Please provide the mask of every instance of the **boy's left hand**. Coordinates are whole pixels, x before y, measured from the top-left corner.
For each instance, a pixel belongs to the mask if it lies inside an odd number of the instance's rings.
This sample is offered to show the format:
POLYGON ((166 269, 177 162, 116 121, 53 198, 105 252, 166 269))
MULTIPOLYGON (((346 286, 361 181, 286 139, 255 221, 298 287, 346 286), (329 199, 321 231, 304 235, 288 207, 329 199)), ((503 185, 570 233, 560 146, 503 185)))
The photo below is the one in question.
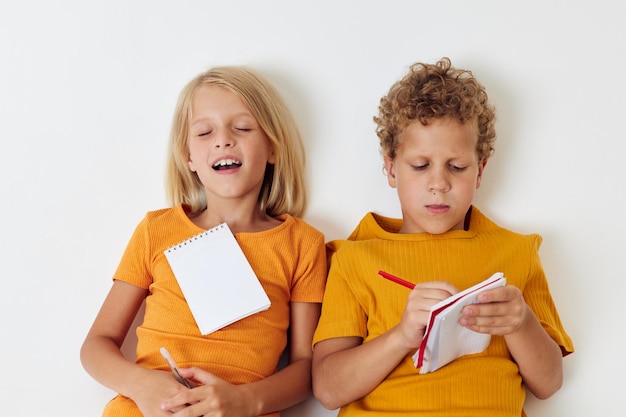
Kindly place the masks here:
POLYGON ((478 303, 467 306, 463 309, 459 324, 473 331, 495 335, 507 335, 513 333, 519 329, 526 319, 527 311, 527 306, 521 292, 517 287, 510 285, 483 292, 477 297, 478 303))

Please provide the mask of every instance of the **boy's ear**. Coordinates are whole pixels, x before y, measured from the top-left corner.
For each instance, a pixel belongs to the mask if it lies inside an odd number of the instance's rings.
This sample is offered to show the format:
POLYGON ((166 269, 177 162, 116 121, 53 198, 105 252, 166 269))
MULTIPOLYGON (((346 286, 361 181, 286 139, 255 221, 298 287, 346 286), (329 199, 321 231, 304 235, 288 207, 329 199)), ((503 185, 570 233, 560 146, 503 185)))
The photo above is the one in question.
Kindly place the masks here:
POLYGON ((479 162, 478 169, 478 173, 476 183, 476 188, 477 190, 480 186, 482 178, 483 173, 487 163, 487 160, 482 160, 484 161, 479 162))
POLYGON ((397 184, 395 172, 395 165, 394 160, 391 159, 387 157, 384 157, 384 168, 386 172, 388 180, 388 184, 393 188, 396 188, 397 184))

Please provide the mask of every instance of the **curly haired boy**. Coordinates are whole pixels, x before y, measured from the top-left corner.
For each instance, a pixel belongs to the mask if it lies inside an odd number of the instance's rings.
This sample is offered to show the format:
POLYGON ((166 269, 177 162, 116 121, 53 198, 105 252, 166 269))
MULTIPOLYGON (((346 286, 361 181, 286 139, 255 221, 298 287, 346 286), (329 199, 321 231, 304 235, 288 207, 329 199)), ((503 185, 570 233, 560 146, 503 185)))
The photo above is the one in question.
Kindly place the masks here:
POLYGON ((330 268, 320 321, 314 337, 313 372, 314 393, 326 408, 341 408, 340 417, 405 415, 482 417, 493 416, 524 416, 523 406, 527 389, 540 399, 551 397, 562 385, 562 357, 573 351, 573 345, 562 325, 551 295, 538 253, 541 237, 536 234, 524 235, 499 227, 473 205, 473 198, 480 185, 487 161, 493 153, 496 135, 494 126, 495 114, 484 88, 470 71, 454 68, 449 59, 443 58, 435 64, 415 63, 380 101, 379 114, 375 119, 389 185, 397 190, 403 218, 393 219, 369 212, 346 240, 329 242, 330 268), (485 351, 461 357, 434 371, 421 374, 411 358, 422 342, 430 309, 433 305, 489 277, 496 272, 504 273, 508 285, 481 293, 477 303, 464 308, 457 323, 469 330, 490 335, 490 342, 485 351), (380 269, 416 284, 413 291, 380 278, 380 269))

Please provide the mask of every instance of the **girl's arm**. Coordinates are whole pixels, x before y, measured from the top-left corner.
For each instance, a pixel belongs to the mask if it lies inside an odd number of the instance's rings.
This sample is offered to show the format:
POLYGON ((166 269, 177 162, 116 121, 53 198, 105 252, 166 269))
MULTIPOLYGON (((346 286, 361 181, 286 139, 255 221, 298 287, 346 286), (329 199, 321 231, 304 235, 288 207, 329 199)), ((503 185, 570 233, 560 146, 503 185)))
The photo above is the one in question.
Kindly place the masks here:
POLYGON ((197 368, 180 369, 181 375, 201 383, 202 385, 190 390, 179 393, 162 404, 162 410, 172 411, 186 404, 193 404, 173 416, 182 417, 204 415, 219 409, 229 416, 255 416, 288 408, 305 400, 311 396, 311 364, 312 352, 311 347, 313 334, 319 318, 321 307, 320 303, 291 302, 289 351, 289 364, 275 374, 253 383, 240 385, 231 384, 207 372, 197 368))
POLYGON ((288 366, 273 375, 248 386, 257 400, 257 408, 254 415, 259 415, 278 410, 282 410, 299 403, 311 397, 312 393, 311 384, 312 338, 320 316, 321 304, 316 303, 291 302, 291 309, 289 351, 289 357, 288 366))
POLYGON ((162 401, 182 389, 186 389, 176 381, 174 377, 168 372, 150 370, 139 366, 125 358, 120 349, 125 338, 148 291, 116 279, 102 306, 82 346, 80 354, 83 366, 92 377, 105 386, 134 400, 144 415, 156 416, 164 415, 159 406, 162 401))

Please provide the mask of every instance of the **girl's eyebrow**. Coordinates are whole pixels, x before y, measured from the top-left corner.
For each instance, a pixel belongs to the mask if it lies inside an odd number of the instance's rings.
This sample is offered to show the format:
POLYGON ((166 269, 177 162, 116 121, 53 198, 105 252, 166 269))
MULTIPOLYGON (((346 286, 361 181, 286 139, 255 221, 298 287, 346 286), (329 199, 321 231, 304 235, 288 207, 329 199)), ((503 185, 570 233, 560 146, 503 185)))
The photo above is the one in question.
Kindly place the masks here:
MULTIPOLYGON (((247 112, 241 112, 230 115, 230 118, 244 118, 256 121, 256 120, 253 115, 247 112)), ((214 118, 210 116, 206 116, 208 117, 201 117, 197 119, 193 119, 193 117, 192 117, 190 125, 191 126, 204 122, 209 122, 214 118)))

